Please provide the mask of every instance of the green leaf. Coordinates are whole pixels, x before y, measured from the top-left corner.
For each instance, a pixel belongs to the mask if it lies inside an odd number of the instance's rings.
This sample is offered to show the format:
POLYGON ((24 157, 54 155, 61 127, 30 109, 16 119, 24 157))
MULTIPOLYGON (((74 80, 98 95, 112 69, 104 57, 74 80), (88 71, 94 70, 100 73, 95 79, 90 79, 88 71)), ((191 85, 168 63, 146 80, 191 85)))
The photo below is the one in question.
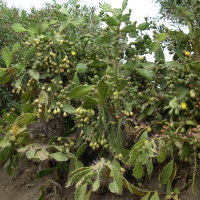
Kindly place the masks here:
POLYGON ((85 73, 87 70, 87 64, 82 63, 78 63, 76 67, 76 72, 79 73, 85 73))
POLYGON ((71 25, 72 24, 75 26, 81 26, 85 21, 85 19, 83 18, 78 18, 73 21, 71 21, 71 25))
POLYGON ((12 54, 16 52, 20 47, 20 44, 19 43, 15 43, 12 48, 12 54))
POLYGON ((101 105, 105 104, 104 103, 104 99, 105 100, 107 94, 108 88, 107 84, 103 81, 105 80, 101 80, 98 85, 97 88, 97 97, 101 105))
POLYGON ((188 90, 189 89, 184 86, 180 86, 182 87, 178 87, 176 93, 176 97, 179 99, 183 99, 186 95, 188 90))
POLYGON ((149 195, 152 193, 148 192, 141 200, 148 200, 149 199, 149 195))
POLYGON ((146 30, 148 28, 149 24, 150 23, 145 22, 140 24, 139 24, 137 28, 137 29, 142 30, 146 30))
POLYGON ((93 18, 94 16, 95 20, 99 22, 100 20, 101 22, 101 18, 97 15, 94 13, 93 14, 93 18))
POLYGON ((35 176, 36 179, 44 177, 51 173, 58 168, 48 168, 50 169, 45 169, 38 172, 35 176))
POLYGON ((6 65, 6 68, 10 68, 9 67, 11 63, 13 58, 12 55, 12 54, 8 48, 6 46, 4 49, 3 47, 2 57, 6 65))
POLYGON ((177 56, 183 60, 185 60, 185 57, 182 52, 182 49, 181 49, 177 47, 174 48, 176 54, 179 55, 177 56))
POLYGON ((103 11, 108 12, 112 12, 112 8, 110 4, 106 3, 105 2, 102 6, 103 11))
POLYGON ((65 8, 63 7, 59 9, 59 13, 60 12, 65 15, 69 16, 69 11, 65 8))
POLYGON ((78 35, 74 32, 73 32, 70 37, 71 42, 74 42, 76 40, 77 36, 78 35))
POLYGON ((156 39, 160 42, 164 41, 167 37, 168 34, 166 33, 158 33, 158 34, 156 39))
POLYGON ((33 112, 34 110, 34 106, 31 104, 33 103, 29 104, 24 104, 22 108, 22 110, 24 113, 33 112))
POLYGON ((5 147, 12 145, 11 144, 8 139, 3 138, 0 142, 0 147, 4 148, 5 147))
POLYGON ((115 26, 119 25, 119 21, 114 17, 108 17, 106 20, 107 25, 111 26, 115 26))
POLYGON ((178 103, 176 95, 169 103, 169 105, 170 107, 175 109, 176 108, 178 107, 178 103))
POLYGON ((119 191, 119 188, 116 182, 114 181, 115 182, 111 182, 109 185, 109 190, 113 193, 115 193, 119 191))
POLYGON ((85 95, 83 98, 83 102, 82 107, 86 109, 90 109, 94 107, 95 105, 99 103, 98 99, 90 97, 90 96, 85 95))
POLYGON ((169 194, 171 194, 171 183, 169 179, 167 183, 166 192, 169 194))
POLYGON ((17 123, 18 121, 18 125, 22 125, 20 126, 25 125, 26 125, 33 121, 35 121, 36 117, 38 113, 23 113, 23 114, 19 116, 16 120, 17 123))
POLYGON ((128 2, 128 0, 123 0, 122 5, 122 12, 126 9, 128 2))
POLYGON ((86 143, 83 143, 78 149, 76 153, 76 156, 77 160, 78 160, 85 150, 85 149, 87 145, 86 143))
POLYGON ((194 126, 198 125, 196 123, 190 120, 186 120, 185 123, 186 125, 190 125, 194 126))
POLYGON ((47 75, 47 71, 45 70, 41 71, 39 73, 39 79, 46 79, 47 75))
POLYGON ((190 157, 191 152, 192 154, 191 147, 190 145, 186 144, 183 149, 182 156, 184 158, 188 157, 189 155, 190 157))
POLYGON ((171 160, 163 169, 163 170, 161 174, 161 181, 163 184, 167 184, 170 179, 171 176, 173 171, 173 160, 171 160))
POLYGON ((125 102, 125 109, 130 112, 131 110, 132 112, 132 107, 131 103, 129 103, 125 102))
POLYGON ((51 157, 56 160, 60 162, 63 162, 68 160, 69 159, 66 154, 59 152, 51 154, 50 155, 51 157))
POLYGON ((42 91, 39 96, 38 101, 40 103, 48 104, 48 94, 44 91, 42 91))
POLYGON ((147 115, 151 115, 154 111, 154 106, 153 105, 149 105, 146 110, 145 110, 147 115))
POLYGON ((60 24, 59 33, 60 33, 69 25, 70 21, 70 19, 65 20, 67 21, 63 21, 61 25, 60 24))
POLYGON ((7 69, 5 68, 0 68, 0 77, 3 76, 4 76, 5 72, 7 69))
POLYGON ((40 76, 39 75, 39 71, 38 71, 34 69, 30 69, 29 72, 29 73, 32 77, 33 78, 36 80, 38 80, 40 76))
POLYGON ((152 158, 149 158, 149 159, 146 164, 148 176, 149 175, 153 172, 153 165, 152 158))
POLYGON ((76 71, 73 81, 77 87, 79 84, 79 79, 77 75, 77 73, 76 71))
POLYGON ((113 10, 113 14, 117 19, 121 19, 120 18, 122 12, 120 8, 114 8, 113 10))
POLYGON ((32 159, 35 155, 36 151, 36 149, 31 149, 27 151, 26 154, 26 155, 28 159, 32 159))
POLYGON ((133 176, 137 179, 139 179, 143 176, 144 172, 143 168, 140 162, 136 160, 136 161, 133 171, 133 176))
POLYGON ((166 147, 162 147, 160 151, 159 152, 158 156, 156 157, 158 162, 161 163, 166 159, 167 152, 167 148, 166 147))
POLYGON ((47 149, 40 149, 42 150, 38 151, 37 152, 33 159, 37 161, 43 161, 47 159, 49 159, 49 153, 45 150, 47 149))
POLYGON ((89 93, 92 88, 95 88, 95 85, 90 85, 86 86, 88 85, 85 86, 81 85, 82 86, 78 86, 74 88, 69 92, 67 94, 68 97, 69 95, 70 99, 76 99, 81 98, 85 95, 89 93))
POLYGON ((149 47, 149 51, 151 52, 155 52, 159 47, 160 46, 159 41, 155 41, 157 42, 152 42, 150 46, 149 47))
POLYGON ((106 68, 107 66, 107 64, 105 62, 101 61, 94 61, 88 65, 92 66, 90 67, 102 68, 106 68))
POLYGON ((75 200, 81 200, 85 199, 86 192, 87 188, 87 183, 83 184, 85 185, 80 185, 77 189, 76 187, 75 196, 75 200))
MULTIPOLYGON (((30 48, 27 52, 25 56, 25 62, 29 62, 29 61, 33 56, 35 53, 37 46, 38 45, 34 45, 34 46, 30 48)), ((38 71, 38 73, 39 73, 39 72, 38 71)))
POLYGON ((63 111, 68 113, 73 114, 74 113, 76 109, 72 106, 71 105, 63 104, 63 111))
POLYGON ((13 26, 12 24, 12 29, 16 32, 20 32, 18 33, 23 32, 29 31, 27 30, 22 26, 19 24, 14 24, 13 26))
POLYGON ((151 198, 149 199, 152 200, 160 200, 159 196, 158 195, 157 191, 155 191, 155 192, 151 198))
POLYGON ((142 69, 136 68, 136 71, 143 77, 149 80, 151 80, 155 78, 156 78, 156 77, 155 73, 151 70, 146 69, 142 69))
POLYGON ((135 25, 128 25, 126 26, 119 31, 123 32, 128 33, 130 32, 134 32, 136 29, 135 25))

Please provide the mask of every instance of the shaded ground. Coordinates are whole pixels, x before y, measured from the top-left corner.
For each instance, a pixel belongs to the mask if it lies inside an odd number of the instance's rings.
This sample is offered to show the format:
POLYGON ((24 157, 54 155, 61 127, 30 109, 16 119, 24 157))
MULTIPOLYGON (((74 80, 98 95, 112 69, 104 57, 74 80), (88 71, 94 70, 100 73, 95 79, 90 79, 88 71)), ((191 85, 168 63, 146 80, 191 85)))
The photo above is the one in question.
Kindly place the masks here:
MULTIPOLYGON (((45 194, 45 199, 52 200, 74 200, 74 187, 66 188, 63 182, 62 186, 56 182, 55 181, 57 175, 53 173, 43 178, 39 179, 35 179, 35 175, 41 166, 34 163, 27 165, 24 159, 20 162, 19 169, 15 172, 15 176, 11 178, 5 174, 5 170, 2 165, 0 168, 0 200, 38 200, 41 194, 40 187, 43 187, 45 194)), ((177 185, 181 191, 181 194, 177 195, 177 197, 172 197, 172 199, 179 200, 200 200, 200 177, 196 177, 196 181, 197 197, 193 197, 192 190, 191 180, 186 180, 185 176, 179 177, 179 181, 177 181, 177 185), (186 181, 188 185, 184 189, 184 184, 186 181)), ((90 199, 93 200, 118 200, 116 199, 125 200, 139 200, 143 198, 134 194, 130 194, 130 192, 125 189, 121 196, 113 194, 109 192, 106 192, 102 194, 93 193, 90 199)), ((156 178, 152 177, 145 185, 144 183, 143 189, 158 191, 159 196, 161 200, 165 200, 166 192, 165 194, 166 189, 165 186, 160 187, 159 182, 157 176, 154 177, 156 178)))

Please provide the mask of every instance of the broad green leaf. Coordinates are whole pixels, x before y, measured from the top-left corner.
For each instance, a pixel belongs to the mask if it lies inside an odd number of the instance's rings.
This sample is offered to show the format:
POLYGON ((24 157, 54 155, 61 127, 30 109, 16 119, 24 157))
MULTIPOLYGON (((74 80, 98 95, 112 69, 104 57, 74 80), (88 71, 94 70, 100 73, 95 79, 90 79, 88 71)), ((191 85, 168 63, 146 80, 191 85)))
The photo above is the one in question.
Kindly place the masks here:
POLYGON ((39 79, 46 79, 47 75, 47 71, 45 70, 41 71, 39 73, 39 79))
POLYGON ((74 88, 69 92, 67 94, 68 97, 69 95, 70 99, 76 99, 81 98, 85 95, 89 93, 92 88, 95 88, 95 85, 90 85, 86 86, 88 85, 85 86, 81 85, 82 86, 78 86, 74 88))
POLYGON ((149 80, 151 80, 155 78, 156 78, 156 77, 155 73, 151 70, 143 69, 136 68, 136 71, 143 77, 149 80))
POLYGON ((79 79, 77 75, 77 71, 74 76, 73 82, 74 82, 77 87, 79 84, 79 79))
POLYGON ((182 52, 182 49, 181 49, 177 47, 174 48, 176 54, 179 55, 177 56, 183 60, 185 60, 185 57, 182 52))
POLYGON ((30 159, 34 157, 36 152, 36 149, 31 149, 27 151, 26 154, 27 158, 30 159))
POLYGON ((160 200, 159 196, 158 195, 157 191, 155 191, 155 192, 151 198, 149 199, 152 200, 160 200))
MULTIPOLYGON (((35 45, 31 47, 27 52, 25 56, 25 62, 29 62, 30 59, 34 56, 37 46, 38 45, 35 45)), ((39 72, 38 71, 38 73, 39 73, 39 72)))
POLYGON ((151 115, 154 111, 154 106, 153 105, 149 105, 146 110, 145 110, 147 115, 151 115))
POLYGON ((189 64, 191 69, 195 70, 195 69, 199 71, 200 71, 200 61, 196 61, 198 62, 192 62, 189 64))
POLYGON ((71 42, 74 42, 76 40, 77 36, 78 35, 74 32, 73 32, 70 37, 71 42))
POLYGON ((39 96, 38 100, 40 100, 37 102, 41 103, 48 104, 48 94, 44 91, 42 91, 39 96))
POLYGON ((14 24, 13 26, 12 24, 12 29, 16 32, 20 32, 18 33, 23 32, 29 31, 27 30, 22 26, 19 24, 14 24))
POLYGON ((161 163, 166 159, 167 152, 167 148, 166 147, 162 147, 160 151, 159 152, 158 156, 156 157, 158 162, 161 163))
POLYGON ((94 13, 93 14, 93 18, 94 16, 95 20, 99 22, 100 20, 101 22, 101 18, 97 15, 94 13))
POLYGON ((190 125, 194 126, 198 125, 196 123, 190 120, 186 120, 185 123, 186 125, 190 125))
POLYGON ((149 24, 150 23, 145 22, 140 24, 139 24, 137 28, 137 29, 142 30, 146 30, 148 28, 149 24))
POLYGON ((128 25, 126 26, 119 31, 127 33, 134 32, 136 29, 135 25, 128 25))
POLYGON ((50 169, 45 169, 38 172, 35 176, 36 179, 44 177, 51 173, 58 168, 48 168, 50 169))
POLYGON ((122 5, 122 12, 126 9, 128 2, 128 0, 123 0, 122 5))
POLYGON ((106 68, 107 66, 107 64, 105 62, 101 61, 94 61, 88 65, 92 66, 90 67, 102 68, 106 68))
POLYGON ((12 54, 8 48, 6 46, 4 49, 3 47, 2 57, 6 65, 6 68, 10 68, 9 67, 11 63, 13 58, 12 55, 12 54))
POLYGON ((20 126, 25 125, 26 125, 35 120, 38 113, 23 113, 23 114, 19 116, 16 120, 17 123, 18 121, 18 125, 22 125, 20 126))
POLYGON ((109 185, 109 190, 113 193, 115 193, 119 191, 119 188, 116 182, 114 181, 115 182, 111 182, 109 185))
POLYGON ((150 46, 149 47, 149 51, 151 52, 155 52, 159 47, 160 46, 159 41, 155 41, 157 42, 152 42, 150 46))
POLYGON ((161 47, 160 43, 159 45, 159 47, 155 52, 155 57, 157 60, 161 60, 161 59, 165 61, 165 58, 163 50, 161 47))
POLYGON ((65 20, 67 21, 63 21, 61 25, 60 24, 59 33, 60 33, 69 25, 70 21, 70 19, 65 20))
POLYGON ((34 107, 33 104, 24 104, 22 108, 22 110, 24 113, 33 112, 34 111, 34 107))
POLYGON ((65 15, 69 16, 69 11, 65 8, 63 7, 59 9, 59 13, 60 12, 65 15))
POLYGON ((8 146, 12 145, 11 144, 8 139, 3 138, 0 142, 0 147, 4 148, 4 147, 8 146))
POLYGON ((106 20, 107 25, 111 26, 115 26, 119 25, 119 21, 114 17, 108 17, 106 20))
POLYGON ((167 37, 168 34, 166 33, 158 33, 158 34, 156 39, 160 42, 164 41, 167 37))
POLYGON ((3 76, 4 76, 5 72, 7 69, 5 68, 0 68, 0 77, 3 76))
POLYGON ((103 36, 99 36, 95 41, 96 44, 99 45, 107 45, 111 43, 109 42, 111 42, 113 38, 113 34, 109 32, 107 34, 103 36))
POLYGON ((133 176, 137 179, 141 178, 143 176, 144 172, 143 168, 139 161, 136 160, 136 161, 133 171, 133 176))
POLYGON ((125 107, 126 111, 130 111, 128 112, 132 111, 132 107, 131 103, 129 103, 125 102, 125 107))
POLYGON ((182 87, 178 87, 176 93, 176 97, 179 99, 183 99, 186 95, 188 90, 189 89, 184 86, 180 86, 182 87))
POLYGON ((176 108, 178 107, 178 103, 176 95, 169 103, 169 105, 170 107, 175 109, 176 108))
POLYGON ((105 2, 102 6, 103 11, 108 12, 112 12, 112 8, 110 4, 106 3, 105 2))
POLYGON ((90 97, 90 96, 85 95, 83 98, 83 102, 82 107, 86 109, 90 109, 94 107, 95 105, 99 103, 98 99, 90 97))
POLYGON ((149 195, 152 193, 149 192, 140 200, 149 200, 149 195))
POLYGON ((97 88, 97 97, 101 105, 105 104, 104 103, 104 99, 105 100, 107 94, 108 88, 107 84, 102 80, 101 80, 98 85, 97 88))
POLYGON ((122 12, 121 9, 117 8, 114 8, 113 10, 113 14, 118 20, 120 17, 122 12))
POLYGON ((171 184, 170 180, 168 180, 166 190, 167 194, 171 194, 171 184))
POLYGON ((190 157, 191 152, 192 154, 191 147, 190 145, 186 144, 183 149, 182 156, 184 158, 188 157, 189 155, 190 157))
POLYGON ((163 169, 163 170, 161 174, 161 181, 163 184, 167 184, 170 179, 171 176, 173 171, 173 160, 171 160, 163 169))
POLYGON ((76 156, 77 160, 78 160, 85 150, 85 149, 87 145, 86 143, 83 143, 78 149, 76 153, 76 156))
POLYGON ((51 154, 50 153, 50 157, 51 157, 56 160, 60 162, 63 162, 68 160, 69 159, 66 154, 59 152, 51 154))
POLYGON ((25 71, 25 64, 24 63, 20 63, 15 65, 14 65, 13 69, 17 69, 19 73, 21 73, 25 71))
POLYGON ((12 48, 12 54, 16 52, 20 47, 20 44, 19 43, 15 43, 12 48))
POLYGON ((82 63, 78 63, 76 67, 76 72, 79 73, 85 73, 87 70, 87 64, 82 63))
POLYGON ((86 183, 83 185, 78 186, 78 188, 76 188, 75 195, 75 200, 81 200, 85 199, 86 192, 87 188, 87 183, 86 183))
POLYGON ((73 21, 70 22, 75 26, 81 26, 85 21, 85 19, 83 18, 78 18, 73 21))
POLYGON ((47 159, 49 159, 49 153, 45 150, 47 149, 40 149, 42 150, 38 151, 37 152, 33 159, 37 161, 43 161, 47 159))
POLYGON ((29 72, 29 73, 32 77, 33 78, 36 80, 38 80, 40 76, 39 75, 39 71, 38 71, 34 69, 30 69, 29 72))
MULTIPOLYGON (((146 129, 145 131, 143 131, 139 138, 139 142, 140 141, 144 139, 148 139, 148 133, 146 129)), ((147 154, 146 153, 146 155, 147 155, 147 154)), ((146 161, 147 161, 147 160, 146 159, 146 161)), ((144 162, 144 164, 145 164, 145 163, 144 162)))
POLYGON ((20 86, 23 76, 21 76, 15 83, 15 88, 18 88, 20 86))
POLYGON ((148 176, 149 175, 153 172, 153 165, 152 158, 149 158, 149 159, 146 164, 148 176))
POLYGON ((76 109, 72 106, 71 105, 63 104, 63 111, 68 113, 73 114, 74 113, 76 109))

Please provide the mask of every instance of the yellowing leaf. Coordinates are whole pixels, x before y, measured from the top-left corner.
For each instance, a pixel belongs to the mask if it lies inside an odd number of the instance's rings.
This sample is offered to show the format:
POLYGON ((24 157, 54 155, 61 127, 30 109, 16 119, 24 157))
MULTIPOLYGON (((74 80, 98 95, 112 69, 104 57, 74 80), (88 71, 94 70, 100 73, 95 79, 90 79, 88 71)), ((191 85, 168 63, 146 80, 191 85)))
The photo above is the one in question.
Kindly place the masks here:
POLYGON ((18 130, 18 124, 17 121, 13 127, 13 135, 16 135, 18 130))

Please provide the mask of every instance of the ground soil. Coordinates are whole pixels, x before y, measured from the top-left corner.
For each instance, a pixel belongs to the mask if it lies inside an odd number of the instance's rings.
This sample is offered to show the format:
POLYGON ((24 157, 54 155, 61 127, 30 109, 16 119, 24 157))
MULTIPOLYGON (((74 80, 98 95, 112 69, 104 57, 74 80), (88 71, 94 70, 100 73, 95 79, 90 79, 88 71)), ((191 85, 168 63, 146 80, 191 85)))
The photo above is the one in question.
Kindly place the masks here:
MULTIPOLYGON (((56 182, 56 174, 50 174, 44 178, 38 179, 35 178, 35 175, 42 166, 37 163, 28 163, 22 159, 19 164, 19 169, 15 171, 15 175, 12 178, 7 175, 3 166, 0 166, 0 200, 38 200, 41 194, 41 190, 38 188, 43 187, 45 194, 45 199, 50 200, 74 200, 74 188, 72 187, 66 188, 64 182, 60 184, 56 182)), ((197 193, 197 197, 194 197, 192 193, 192 187, 191 180, 186 180, 185 176, 179 177, 179 181, 177 181, 177 185, 182 192, 178 195, 178 198, 172 197, 172 199, 179 200, 200 200, 200 177, 197 176, 195 180, 196 184, 197 193), (185 182, 187 182, 187 187, 182 189, 185 182)), ((123 194, 119 196, 111 193, 108 191, 101 194, 97 193, 93 193, 90 199, 93 200, 118 200, 116 199, 125 200, 141 200, 142 196, 135 195, 124 189, 123 194)), ((166 190, 165 186, 160 187, 158 178, 157 176, 151 177, 151 179, 143 185, 143 189, 154 191, 158 191, 159 196, 161 200, 165 200, 166 190)))

